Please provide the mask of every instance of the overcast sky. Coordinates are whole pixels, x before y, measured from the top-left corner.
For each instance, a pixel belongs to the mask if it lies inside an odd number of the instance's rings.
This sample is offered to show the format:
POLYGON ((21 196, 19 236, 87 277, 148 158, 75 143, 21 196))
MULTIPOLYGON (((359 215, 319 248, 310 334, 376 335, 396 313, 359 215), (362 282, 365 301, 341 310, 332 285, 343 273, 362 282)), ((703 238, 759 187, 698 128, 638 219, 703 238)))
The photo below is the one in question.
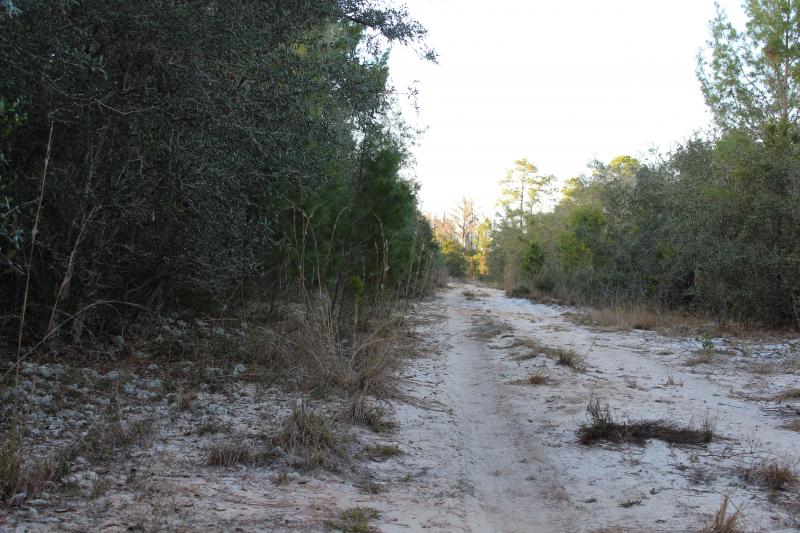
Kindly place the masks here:
MULTIPOLYGON (((525 157, 534 162, 542 173, 554 174, 561 180, 583 173, 591 159, 607 161, 623 153, 643 158, 652 147, 666 152, 677 142, 707 128, 710 122, 695 74, 697 53, 708 38, 708 23, 714 13, 713 0, 577 0, 565 3, 554 0, 496 0, 492 2, 465 0, 405 0, 412 14, 429 29, 429 42, 439 52, 439 65, 424 64, 411 50, 395 48, 390 59, 393 82, 401 89, 417 80, 419 114, 408 108, 405 115, 414 126, 428 128, 415 149, 417 179, 421 184, 422 209, 439 214, 450 209, 463 196, 474 198, 486 216, 494 213, 499 180, 517 159, 525 157)), ((741 18, 738 1, 720 2, 736 20, 741 18)))

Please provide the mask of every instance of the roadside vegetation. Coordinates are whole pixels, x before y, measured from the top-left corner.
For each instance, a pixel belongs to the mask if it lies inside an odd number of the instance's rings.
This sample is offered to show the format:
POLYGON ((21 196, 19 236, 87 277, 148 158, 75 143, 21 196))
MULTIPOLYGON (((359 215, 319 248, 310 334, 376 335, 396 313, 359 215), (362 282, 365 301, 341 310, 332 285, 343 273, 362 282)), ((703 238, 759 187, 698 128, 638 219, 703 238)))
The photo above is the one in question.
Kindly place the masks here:
POLYGON ((159 419, 145 423, 135 417, 172 407, 174 419, 191 420, 194 435, 214 442, 200 462, 209 466, 262 465, 289 461, 306 470, 347 459, 344 424, 358 423, 379 431, 390 426, 379 404, 396 393, 392 375, 410 344, 403 313, 408 300, 430 293, 441 265, 431 226, 418 209, 416 183, 403 177, 415 135, 398 112, 398 98, 407 91, 389 85, 388 57, 390 46, 413 46, 423 62, 437 60, 425 41, 426 31, 403 6, 358 0, 214 2, 43 2, 17 0, 0 3, 0 304, 0 505, 21 506, 55 489, 86 461, 119 459, 159 429, 159 419), (207 403, 216 394, 264 396, 277 387, 297 403, 279 424, 264 424, 260 433, 242 435, 207 403), (66 429, 46 438, 41 421, 66 429), (326 397, 335 406, 323 412, 311 404, 326 397), (88 433, 82 429, 90 417, 97 426, 88 433))
POLYGON ((753 327, 800 328, 800 264, 796 258, 800 245, 800 197, 800 74, 793 66, 798 58, 797 48, 787 44, 800 39, 798 7, 793 4, 750 0, 743 2, 748 19, 746 28, 734 28, 721 7, 712 23, 708 47, 698 57, 698 78, 715 122, 714 134, 693 137, 666 154, 654 154, 644 162, 627 155, 592 163, 590 173, 568 178, 559 193, 553 191, 557 178, 542 173, 527 159, 519 159, 501 182, 500 208, 493 220, 479 218, 468 199, 460 201, 448 220, 433 219, 434 232, 441 244, 449 273, 498 284, 510 295, 596 307, 585 320, 604 326, 671 330, 689 324, 701 329, 738 324, 753 327))

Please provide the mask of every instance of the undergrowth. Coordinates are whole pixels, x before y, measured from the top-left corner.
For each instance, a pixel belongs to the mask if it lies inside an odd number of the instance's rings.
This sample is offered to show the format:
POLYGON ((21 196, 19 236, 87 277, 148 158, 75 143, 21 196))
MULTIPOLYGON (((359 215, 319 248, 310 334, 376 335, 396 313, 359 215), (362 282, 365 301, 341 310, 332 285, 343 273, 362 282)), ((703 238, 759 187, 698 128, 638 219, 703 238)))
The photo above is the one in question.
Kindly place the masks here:
POLYGON ((300 407, 295 407, 284 422, 280 430, 273 440, 273 444, 288 452, 298 455, 302 461, 301 466, 307 469, 325 465, 330 460, 343 457, 343 450, 341 444, 337 441, 331 424, 325 416, 311 411, 301 403, 300 407))

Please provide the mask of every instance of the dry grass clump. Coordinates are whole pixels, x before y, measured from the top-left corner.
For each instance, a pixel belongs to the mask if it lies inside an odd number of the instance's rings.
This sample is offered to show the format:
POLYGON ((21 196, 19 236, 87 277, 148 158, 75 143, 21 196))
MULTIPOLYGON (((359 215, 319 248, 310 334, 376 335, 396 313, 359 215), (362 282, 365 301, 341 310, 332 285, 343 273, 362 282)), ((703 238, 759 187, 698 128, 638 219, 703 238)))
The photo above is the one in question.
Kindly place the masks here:
POLYGON ((367 447, 367 452, 371 457, 376 458, 382 459, 387 458, 394 457, 402 453, 401 452, 398 446, 389 444, 375 444, 367 447))
POLYGON ((787 462, 778 460, 779 461, 765 461, 747 468, 742 474, 743 479, 747 481, 759 484, 773 491, 782 491, 790 487, 797 485, 799 478, 794 466, 787 462))
POLYGON ((532 374, 527 377, 523 379, 518 380, 514 382, 515 384, 534 385, 545 385, 549 384, 553 381, 546 373, 542 368, 537 368, 532 374))
POLYGON ((786 429, 791 431, 800 432, 800 420, 794 420, 780 426, 782 429, 786 429))
POLYGON ((340 418, 344 421, 350 423, 354 423, 365 426, 375 432, 381 432, 391 427, 392 423, 386 420, 384 409, 370 405, 365 394, 355 393, 351 398, 340 418))
POLYGON ((273 443, 287 451, 296 454, 302 458, 302 466, 309 469, 321 466, 329 460, 342 455, 342 451, 334 435, 331 425, 326 417, 312 412, 302 405, 298 408, 294 408, 283 424, 280 431, 273 439, 273 443))
POLYGON ((181 411, 186 411, 190 409, 197 395, 196 391, 190 389, 186 389, 182 387, 177 390, 175 394, 175 399, 174 403, 177 409, 181 411))
POLYGON ((627 509, 642 504, 642 499, 640 498, 634 498, 632 499, 628 499, 623 501, 619 503, 619 506, 627 509))
POLYGON ((703 364, 711 364, 716 360, 717 356, 715 350, 706 348, 704 348, 696 352, 695 356, 686 361, 685 366, 697 366, 703 364))
POLYGON ((517 361, 522 361, 536 358, 541 354, 546 354, 549 349, 538 341, 536 339, 524 337, 515 337, 509 345, 498 347, 492 347, 496 349, 513 349, 523 347, 529 349, 525 353, 513 355, 513 359, 517 361))
POLYGON ((28 498, 37 496, 50 485, 68 474, 74 460, 80 456, 95 460, 107 459, 117 452, 142 443, 153 433, 155 427, 152 419, 146 419, 125 423, 117 419, 104 418, 81 439, 69 446, 64 447, 43 458, 26 457, 24 450, 16 438, 11 438, 0 447, 0 501, 7 501, 22 493, 28 498))
POLYGON ((156 430, 153 418, 147 418, 126 423, 116 419, 108 423, 98 425, 87 435, 81 445, 82 453, 87 454, 96 459, 102 459, 107 458, 117 451, 123 450, 135 445, 141 445, 156 430))
POLYGON ((715 514, 711 522, 699 530, 698 533, 742 533, 743 530, 738 527, 738 522, 740 518, 740 513, 737 508, 733 513, 728 514, 729 497, 726 494, 719 509, 715 514))
POLYGON ((542 354, 550 358, 555 360, 558 365, 566 366, 580 372, 585 371, 587 366, 586 357, 577 353, 572 349, 567 349, 547 346, 532 338, 516 338, 507 346, 503 346, 502 349, 511 349, 519 347, 525 347, 531 350, 523 354, 514 355, 513 359, 519 361, 533 359, 542 354))
POLYGON ((229 467, 242 464, 253 464, 259 462, 263 456, 253 453, 248 446, 240 443, 223 443, 225 444, 215 445, 209 451, 206 461, 206 466, 212 466, 229 467))
POLYGON ((22 468, 22 457, 16 439, 12 438, 0 447, 0 499, 4 501, 14 496, 24 484, 25 480, 22 468))
POLYGON ((490 296, 490 294, 485 291, 480 290, 476 291, 469 289, 465 289, 461 292, 465 300, 474 300, 490 296))
POLYGON ((526 380, 528 384, 535 385, 545 385, 550 383, 551 379, 544 372, 538 371, 531 374, 526 380))
POLYGON ((406 324, 399 319, 369 321, 363 320, 351 337, 342 337, 334 318, 304 319, 291 337, 292 351, 297 359, 294 367, 300 370, 300 379, 306 386, 340 390, 352 394, 358 393, 375 395, 381 397, 390 396, 396 393, 396 381, 392 376, 398 365, 400 357, 407 351, 408 330, 406 324))
POLYGON ((655 439, 674 444, 683 444, 700 445, 709 443, 713 437, 713 431, 708 421, 699 429, 687 427, 680 427, 662 420, 623 422, 618 422, 613 418, 608 404, 602 405, 599 400, 589 401, 587 408, 590 423, 581 425, 578 431, 579 443, 586 445, 591 445, 601 441, 616 443, 628 442, 642 445, 649 439, 655 439))
POLYGON ((567 350, 559 348, 553 348, 548 355, 554 356, 558 365, 566 366, 580 372, 585 371, 587 365, 585 356, 579 354, 571 349, 567 350))
POLYGON ((794 388, 792 389, 788 389, 779 394, 775 396, 774 400, 777 402, 781 402, 789 400, 796 400, 800 399, 800 388, 794 388))
POLYGON ((371 520, 376 519, 380 516, 379 512, 375 509, 364 507, 354 507, 341 512, 336 519, 326 521, 325 525, 331 528, 347 533, 371 533, 377 530, 370 525, 371 520))
POLYGON ((512 327, 507 323, 496 319, 490 316, 486 316, 482 317, 477 317, 472 320, 472 331, 469 336, 476 339, 487 341, 493 339, 501 334, 512 330, 512 327))
POLYGON ((614 331, 637 329, 681 334, 715 327, 710 320, 705 320, 699 317, 673 310, 662 309, 640 304, 626 304, 624 305, 614 305, 601 308, 592 308, 586 309, 580 313, 568 315, 577 324, 597 327, 605 330, 614 331))
POLYGON ((535 351, 543 352, 545 348, 540 342, 535 339, 526 337, 515 337, 509 345, 502 348, 507 349, 511 349, 521 347, 525 347, 535 351))

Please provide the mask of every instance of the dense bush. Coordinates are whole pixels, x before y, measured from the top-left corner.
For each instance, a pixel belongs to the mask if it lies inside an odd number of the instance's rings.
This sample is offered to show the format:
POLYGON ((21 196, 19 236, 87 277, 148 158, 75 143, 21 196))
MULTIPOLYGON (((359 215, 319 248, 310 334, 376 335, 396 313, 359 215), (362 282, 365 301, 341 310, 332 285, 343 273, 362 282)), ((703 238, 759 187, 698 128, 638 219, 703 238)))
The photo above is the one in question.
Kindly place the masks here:
MULTIPOLYGON (((732 319, 769 325, 797 324, 800 289, 800 194, 796 179, 800 172, 800 158, 791 153, 780 157, 762 144, 731 133, 714 142, 691 141, 661 161, 639 167, 633 176, 621 176, 605 165, 596 165, 593 175, 574 185, 553 212, 532 215, 527 231, 518 234, 543 251, 543 268, 534 271, 525 267, 530 263, 528 248, 523 248, 516 260, 521 267, 510 286, 521 282, 568 299, 602 305, 635 302, 709 312, 722 320, 732 319)), ((509 235, 496 235, 497 243, 508 242, 509 235)))
POLYGON ((698 73, 706 101, 713 112, 718 129, 714 138, 690 140, 667 156, 644 165, 629 156, 620 156, 608 164, 596 163, 590 176, 569 179, 560 202, 552 212, 529 212, 520 220, 520 213, 507 209, 494 226, 489 262, 492 275, 510 289, 519 283, 571 300, 603 305, 632 302, 697 310, 715 315, 721 321, 731 319, 771 326, 800 325, 800 123, 800 72, 794 67, 800 54, 796 46, 786 45, 800 38, 800 8, 794 4, 747 0, 743 7, 749 19, 745 28, 737 32, 721 9, 713 21, 708 53, 700 55, 698 73), (531 268, 531 247, 542 248, 542 268, 531 268))
MULTIPOLYGON (((405 131, 392 114, 392 96, 387 89, 386 42, 421 42, 425 31, 401 9, 378 7, 365 0, 248 0, 232 3, 93 0, 73 1, 15 0, 16 15, 0 18, 0 153, 0 315, 13 318, 20 308, 25 287, 25 258, 31 262, 30 313, 47 317, 57 305, 59 317, 74 316, 95 302, 114 301, 154 309, 160 306, 204 307, 223 305, 237 291, 262 287, 267 281, 284 291, 303 283, 339 283, 354 274, 377 283, 398 282, 431 251, 431 234, 416 212, 416 187, 398 176, 405 159, 405 131), (44 193, 35 246, 32 234, 40 188, 44 193), (46 175, 42 172, 52 127, 52 141, 46 175), (312 248, 312 225, 319 239, 312 248)), ((117 315, 97 312, 93 319, 117 315)))

